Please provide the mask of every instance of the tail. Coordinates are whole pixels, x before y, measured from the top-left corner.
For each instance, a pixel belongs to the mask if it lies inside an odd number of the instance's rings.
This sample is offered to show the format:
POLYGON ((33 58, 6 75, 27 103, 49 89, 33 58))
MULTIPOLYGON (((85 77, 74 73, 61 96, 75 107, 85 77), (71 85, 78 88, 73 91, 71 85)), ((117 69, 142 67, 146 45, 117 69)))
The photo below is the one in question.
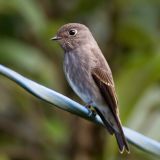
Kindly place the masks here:
POLYGON ((130 152, 127 141, 126 139, 123 131, 122 128, 120 121, 117 122, 118 129, 119 130, 114 132, 118 145, 120 153, 123 153, 125 149, 127 152, 127 153, 131 153, 130 152))
POLYGON ((103 122, 106 128, 108 129, 109 133, 113 135, 114 134, 116 138, 120 153, 123 153, 125 149, 127 153, 131 153, 130 152, 127 141, 125 137, 124 132, 123 132, 120 120, 118 117, 119 116, 114 116, 114 119, 115 123, 112 123, 108 121, 107 120, 103 114, 101 114, 105 112, 101 112, 97 107, 95 109, 98 115, 99 115, 103 122))

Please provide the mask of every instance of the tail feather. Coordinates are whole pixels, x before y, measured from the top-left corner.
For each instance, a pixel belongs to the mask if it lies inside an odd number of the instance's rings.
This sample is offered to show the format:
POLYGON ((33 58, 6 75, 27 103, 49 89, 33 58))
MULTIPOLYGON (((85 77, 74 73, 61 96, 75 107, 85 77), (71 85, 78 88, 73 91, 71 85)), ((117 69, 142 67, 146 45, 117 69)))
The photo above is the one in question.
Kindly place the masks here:
POLYGON ((115 134, 114 133, 114 129, 113 128, 107 121, 101 112, 96 106, 95 109, 98 115, 99 115, 105 126, 111 135, 115 134))
POLYGON ((115 135, 119 149, 120 153, 123 153, 125 149, 127 152, 127 153, 131 153, 130 152, 125 136, 124 138, 124 133, 122 132, 118 133, 120 132, 115 132, 115 135))
POLYGON ((105 126, 108 130, 110 134, 114 134, 116 138, 120 153, 123 153, 125 149, 128 152, 126 153, 130 153, 130 152, 125 136, 123 131, 122 128, 120 120, 118 117, 118 116, 114 118, 115 120, 115 124, 117 125, 114 125, 111 123, 107 121, 107 120, 100 110, 96 107, 95 109, 98 115, 99 115, 103 122, 105 126))
POLYGON ((129 147, 126 139, 122 128, 121 122, 118 116, 115 118, 118 129, 118 133, 117 131, 114 132, 119 148, 120 152, 123 153, 125 149, 127 152, 128 153, 130 153, 129 147))

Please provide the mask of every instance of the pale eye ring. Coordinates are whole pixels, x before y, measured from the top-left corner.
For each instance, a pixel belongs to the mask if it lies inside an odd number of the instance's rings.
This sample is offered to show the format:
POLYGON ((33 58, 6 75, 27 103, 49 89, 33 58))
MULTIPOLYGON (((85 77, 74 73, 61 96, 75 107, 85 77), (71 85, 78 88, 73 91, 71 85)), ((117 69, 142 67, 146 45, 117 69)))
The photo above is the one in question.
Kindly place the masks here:
POLYGON ((69 31, 69 35, 74 36, 77 34, 77 30, 76 29, 72 29, 70 30, 69 31))

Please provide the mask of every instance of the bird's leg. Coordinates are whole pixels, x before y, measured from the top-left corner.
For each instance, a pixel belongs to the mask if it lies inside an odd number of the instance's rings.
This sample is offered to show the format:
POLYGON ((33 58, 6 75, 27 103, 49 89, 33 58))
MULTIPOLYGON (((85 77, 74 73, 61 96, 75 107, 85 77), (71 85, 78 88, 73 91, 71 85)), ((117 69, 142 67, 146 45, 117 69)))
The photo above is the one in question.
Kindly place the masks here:
POLYGON ((85 105, 85 107, 90 111, 89 116, 91 117, 95 117, 97 113, 96 112, 96 111, 93 106, 93 102, 91 102, 85 105))
POLYGON ((88 109, 90 109, 92 107, 91 103, 89 103, 84 106, 88 109))

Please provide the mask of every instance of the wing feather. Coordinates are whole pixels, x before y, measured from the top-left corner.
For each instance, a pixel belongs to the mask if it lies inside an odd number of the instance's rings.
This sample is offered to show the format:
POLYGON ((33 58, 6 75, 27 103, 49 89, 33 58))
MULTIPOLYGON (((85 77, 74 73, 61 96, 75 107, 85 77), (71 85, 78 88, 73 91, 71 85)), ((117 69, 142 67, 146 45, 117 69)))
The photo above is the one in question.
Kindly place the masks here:
POLYGON ((119 117, 118 108, 118 103, 115 91, 115 89, 111 73, 107 73, 104 69, 100 68, 94 68, 92 71, 92 76, 100 91, 107 105, 111 111, 115 120, 116 124, 115 126, 109 126, 108 128, 108 122, 104 120, 103 119, 105 119, 104 115, 100 116, 102 117, 102 121, 103 121, 105 125, 107 123, 106 127, 109 129, 111 128, 110 133, 114 133, 117 140, 118 145, 121 153, 123 153, 124 149, 129 153, 129 148, 124 134, 123 131, 119 117), (116 130, 114 130, 116 126, 117 129, 118 127, 118 131, 116 130))
POLYGON ((113 81, 112 76, 107 73, 104 69, 99 68, 96 68, 92 69, 92 76, 102 95, 108 106, 111 110, 115 117, 117 115, 118 111, 117 105, 118 105, 117 97, 115 91, 115 89, 113 81))

